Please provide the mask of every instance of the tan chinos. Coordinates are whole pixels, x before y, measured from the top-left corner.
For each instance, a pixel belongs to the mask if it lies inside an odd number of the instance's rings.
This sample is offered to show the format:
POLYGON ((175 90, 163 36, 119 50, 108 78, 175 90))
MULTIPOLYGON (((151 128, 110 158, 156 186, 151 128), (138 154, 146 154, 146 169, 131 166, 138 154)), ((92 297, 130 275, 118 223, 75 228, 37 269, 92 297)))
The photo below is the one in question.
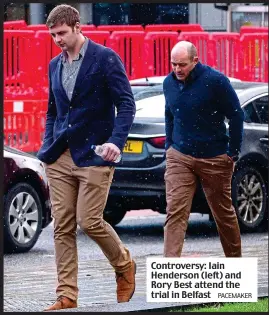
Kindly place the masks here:
POLYGON ((48 178, 50 191, 50 197, 52 205, 52 216, 54 219, 54 232, 55 252, 58 280, 58 284, 56 290, 57 296, 65 296, 73 300, 77 300, 78 292, 77 278, 78 270, 78 262, 76 236, 77 224, 93 240, 97 243, 105 255, 116 272, 122 273, 128 270, 131 265, 131 259, 129 251, 123 244, 114 230, 103 218, 103 212, 107 199, 114 172, 114 167, 106 166, 77 167, 73 161, 69 149, 61 155, 57 161, 51 164, 45 164, 46 172, 48 178))

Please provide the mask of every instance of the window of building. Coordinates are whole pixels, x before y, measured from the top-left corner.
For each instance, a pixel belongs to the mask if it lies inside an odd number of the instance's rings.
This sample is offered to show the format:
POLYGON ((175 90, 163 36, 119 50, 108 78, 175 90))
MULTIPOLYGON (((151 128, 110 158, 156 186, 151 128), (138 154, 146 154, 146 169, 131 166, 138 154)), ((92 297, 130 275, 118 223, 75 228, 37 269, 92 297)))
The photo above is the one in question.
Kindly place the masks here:
POLYGON ((27 16, 26 11, 27 13, 28 4, 18 3, 10 3, 4 5, 4 21, 10 21, 21 20, 25 20, 27 23, 27 16))
POLYGON ((95 3, 93 7, 93 21, 96 26, 101 25, 120 25, 129 24, 129 8, 130 4, 126 3, 95 3))
POLYGON ((156 7, 157 14, 156 15, 157 17, 156 24, 187 24, 189 19, 188 4, 189 3, 183 3, 181 4, 158 4, 156 7))

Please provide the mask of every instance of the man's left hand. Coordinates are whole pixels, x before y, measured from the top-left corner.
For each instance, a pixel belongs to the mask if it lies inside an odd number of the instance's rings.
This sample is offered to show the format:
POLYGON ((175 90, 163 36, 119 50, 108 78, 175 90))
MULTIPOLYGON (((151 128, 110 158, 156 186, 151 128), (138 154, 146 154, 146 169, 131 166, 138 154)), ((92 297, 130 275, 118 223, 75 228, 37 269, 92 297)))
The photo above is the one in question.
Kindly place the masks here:
POLYGON ((103 152, 101 156, 104 160, 110 162, 114 162, 121 153, 120 150, 115 144, 111 143, 104 143, 103 146, 104 149, 103 152))

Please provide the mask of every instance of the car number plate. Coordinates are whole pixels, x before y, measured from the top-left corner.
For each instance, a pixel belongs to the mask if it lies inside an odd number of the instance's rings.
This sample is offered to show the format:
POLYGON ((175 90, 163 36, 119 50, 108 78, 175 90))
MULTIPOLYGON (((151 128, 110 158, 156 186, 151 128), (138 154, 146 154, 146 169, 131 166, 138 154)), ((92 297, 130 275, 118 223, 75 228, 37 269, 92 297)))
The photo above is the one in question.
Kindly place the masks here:
POLYGON ((133 153, 137 154, 142 153, 143 149, 143 141, 128 140, 125 145, 123 151, 125 153, 133 153))

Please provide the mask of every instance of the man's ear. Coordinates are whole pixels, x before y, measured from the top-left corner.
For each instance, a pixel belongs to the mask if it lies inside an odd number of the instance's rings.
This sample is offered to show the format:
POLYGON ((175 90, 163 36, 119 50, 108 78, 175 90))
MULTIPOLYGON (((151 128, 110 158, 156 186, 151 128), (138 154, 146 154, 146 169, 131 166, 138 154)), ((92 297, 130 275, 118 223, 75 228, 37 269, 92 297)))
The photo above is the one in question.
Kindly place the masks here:
POLYGON ((80 23, 78 22, 77 21, 74 28, 76 33, 79 34, 81 31, 80 23))
POLYGON ((198 56, 195 56, 193 59, 194 63, 197 64, 199 60, 198 56))

